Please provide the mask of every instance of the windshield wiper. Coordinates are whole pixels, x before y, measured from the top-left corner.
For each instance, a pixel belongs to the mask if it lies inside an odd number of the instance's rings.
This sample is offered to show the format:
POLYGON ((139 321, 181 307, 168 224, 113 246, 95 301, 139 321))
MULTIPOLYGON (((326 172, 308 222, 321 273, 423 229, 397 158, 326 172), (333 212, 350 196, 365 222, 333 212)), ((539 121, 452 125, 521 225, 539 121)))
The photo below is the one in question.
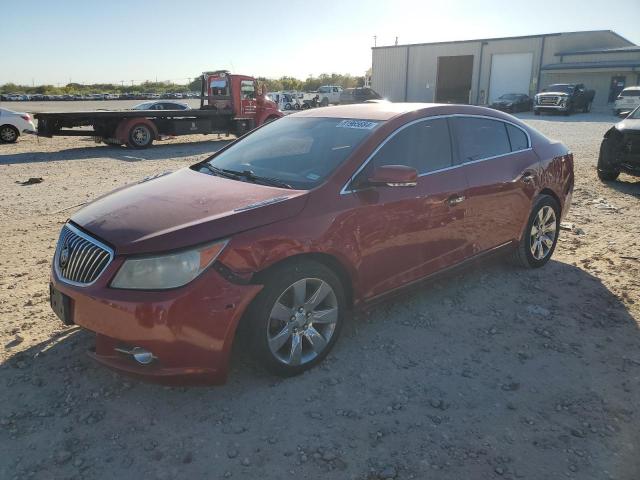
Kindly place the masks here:
POLYGON ((234 176, 238 178, 244 178, 250 181, 263 183, 269 185, 284 188, 292 189, 293 187, 285 182, 275 178, 256 175, 253 171, 249 170, 238 171, 227 169, 220 169, 225 173, 234 176))
POLYGON ((241 180, 241 176, 235 174, 229 171, 227 171, 211 165, 210 164, 205 162, 205 163, 201 165, 204 166, 204 167, 215 175, 236 180, 241 180))

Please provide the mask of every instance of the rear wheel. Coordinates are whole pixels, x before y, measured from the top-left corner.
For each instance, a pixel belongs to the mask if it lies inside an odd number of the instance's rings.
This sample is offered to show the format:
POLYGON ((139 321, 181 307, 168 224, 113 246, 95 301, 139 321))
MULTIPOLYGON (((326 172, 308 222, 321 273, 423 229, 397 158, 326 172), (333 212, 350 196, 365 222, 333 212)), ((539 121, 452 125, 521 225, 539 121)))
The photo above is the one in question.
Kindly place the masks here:
POLYGON ((265 287, 256 298, 248 310, 244 327, 249 338, 256 361, 273 373, 283 376, 292 376, 309 369, 324 359, 337 340, 343 321, 346 306, 342 283, 332 270, 320 263, 305 260, 287 264, 276 268, 265 280, 265 287))
POLYGON ((153 142, 153 133, 150 127, 144 123, 140 123, 132 126, 129 132, 128 141, 127 145, 133 148, 140 149, 148 148, 153 142))
POLYGON ((555 249, 559 233, 560 219, 560 207, 557 201, 552 197, 548 195, 541 195, 536 199, 524 232, 517 249, 514 253, 514 259, 517 264, 526 268, 538 268, 546 264, 551 257, 555 249))
POLYGON ((14 126, 10 125, 4 125, 0 127, 0 141, 3 143, 13 143, 17 141, 19 135, 19 131, 14 126))
POLYGON ((536 109, 534 109, 534 115, 539 116, 540 114, 540 110, 536 109))

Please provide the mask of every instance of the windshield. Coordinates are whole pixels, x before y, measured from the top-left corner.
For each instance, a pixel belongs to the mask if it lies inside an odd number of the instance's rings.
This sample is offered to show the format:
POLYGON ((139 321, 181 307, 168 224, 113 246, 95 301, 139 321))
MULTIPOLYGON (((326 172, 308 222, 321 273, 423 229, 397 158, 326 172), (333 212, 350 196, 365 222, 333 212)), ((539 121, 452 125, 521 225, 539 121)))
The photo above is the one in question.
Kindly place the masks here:
POLYGON ((640 89, 631 89, 627 90, 623 90, 619 95, 621 97, 640 97, 640 89))
POLYGON ((300 118, 290 117, 277 120, 257 130, 211 159, 208 164, 217 168, 239 172, 250 171, 257 176, 273 178, 288 184, 297 189, 309 189, 323 182, 354 150, 381 122, 361 120, 330 118, 300 118))
POLYGON ((545 90, 551 92, 573 93, 574 87, 566 84, 555 84, 547 87, 545 90))
POLYGON ((506 94, 499 97, 500 100, 516 100, 518 99, 518 95, 514 94, 506 94))

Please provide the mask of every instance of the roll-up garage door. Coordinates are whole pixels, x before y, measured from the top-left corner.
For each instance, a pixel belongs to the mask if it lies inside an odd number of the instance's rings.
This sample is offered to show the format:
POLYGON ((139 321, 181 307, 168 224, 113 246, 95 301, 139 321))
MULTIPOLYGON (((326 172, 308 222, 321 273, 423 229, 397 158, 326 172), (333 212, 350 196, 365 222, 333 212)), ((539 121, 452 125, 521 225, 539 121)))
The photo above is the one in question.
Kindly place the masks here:
POLYGON ((533 53, 511 53, 509 54, 493 54, 491 63, 490 92, 489 98, 491 103, 503 94, 512 93, 516 93, 529 94, 532 69, 533 53))

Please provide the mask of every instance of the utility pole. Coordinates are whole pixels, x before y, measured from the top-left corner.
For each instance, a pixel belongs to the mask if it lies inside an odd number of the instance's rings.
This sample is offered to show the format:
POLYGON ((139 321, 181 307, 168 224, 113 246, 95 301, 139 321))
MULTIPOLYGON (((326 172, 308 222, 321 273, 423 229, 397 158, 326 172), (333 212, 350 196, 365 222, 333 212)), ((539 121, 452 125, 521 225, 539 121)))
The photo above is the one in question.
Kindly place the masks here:
POLYGON ((396 36, 395 39, 395 46, 399 45, 398 44, 398 36, 396 36))
POLYGON ((375 35, 373 36, 374 42, 374 47, 378 46, 377 45, 377 35, 375 35))

